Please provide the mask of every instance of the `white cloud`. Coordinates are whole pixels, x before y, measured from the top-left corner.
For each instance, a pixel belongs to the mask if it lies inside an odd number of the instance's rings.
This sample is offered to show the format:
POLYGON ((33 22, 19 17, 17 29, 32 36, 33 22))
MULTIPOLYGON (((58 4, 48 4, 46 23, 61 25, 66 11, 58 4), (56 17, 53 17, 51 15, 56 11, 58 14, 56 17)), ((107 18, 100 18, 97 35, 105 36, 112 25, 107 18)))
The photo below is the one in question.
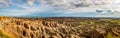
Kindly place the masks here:
MULTIPOLYGON (((79 15, 79 13, 88 13, 89 11, 89 13, 93 12, 96 13, 96 10, 103 9, 104 11, 100 13, 105 14, 111 14, 109 15, 113 14, 118 15, 120 14, 120 2, 119 4, 120 0, 39 0, 41 4, 39 5, 34 6, 36 1, 39 1, 37 0, 27 0, 27 2, 22 4, 19 4, 11 2, 10 3, 4 0, 0 0, 0 4, 1 3, 5 4, 2 6, 9 6, 9 4, 11 4, 17 7, 23 8, 21 9, 13 9, 5 10, 6 12, 10 12, 6 14, 9 14, 17 16, 23 15, 27 15, 35 13, 39 13, 48 12, 52 13, 53 11, 57 13, 61 13, 60 16, 63 15, 74 16, 74 14, 77 14, 78 12, 78 15, 75 16, 80 16, 79 15), (106 12, 106 9, 109 9, 113 12, 106 12), (60 10, 63 9, 65 10, 60 10), (58 8, 55 8, 56 7, 58 8)), ((17 1, 20 2, 24 0, 22 0, 21 1, 17 1)), ((2 13, 5 14, 7 13, 2 13)), ((10 0, 12 1, 14 0, 10 0)))
POLYGON ((80 8, 72 9, 64 10, 65 13, 63 14, 68 14, 79 13, 83 13, 88 12, 86 13, 91 12, 96 12, 96 8, 97 10, 98 8, 93 7, 95 8, 89 7, 84 7, 80 8))
POLYGON ((0 8, 3 8, 9 6, 9 3, 3 0, 0 0, 0 5, 1 3, 0 8))
POLYGON ((16 9, 14 8, 14 9, 5 9, 5 10, 2 10, 0 11, 0 15, 7 15, 7 16, 10 15, 10 16, 26 16, 26 15, 31 15, 35 13, 43 13, 44 12, 50 11, 51 12, 51 11, 56 11, 54 10, 54 7, 52 7, 48 5, 28 6, 27 5, 20 5, 15 3, 11 3, 13 5, 17 7, 19 7, 23 9, 16 9), (1 12, 3 12, 2 14, 1 12), (52 10, 50 11, 50 10, 52 10))
POLYGON ((119 2, 120 0, 41 0, 41 2, 42 4, 46 3, 44 4, 48 4, 52 6, 64 8, 67 8, 67 10, 64 10, 64 14, 78 13, 85 12, 96 12, 96 10, 103 9, 104 11, 100 13, 104 13, 103 12, 108 14, 112 14, 110 13, 115 14, 119 14, 120 12, 120 8, 119 10, 120 6, 119 2), (107 10, 106 9, 113 11, 114 12, 108 13, 110 12, 106 12, 107 10), (42 3, 42 2, 43 2, 43 3, 42 3))
POLYGON ((111 0, 41 0, 41 4, 43 2, 44 3, 45 2, 50 5, 54 6, 58 6, 59 8, 59 6, 72 8, 84 7, 93 6, 98 5, 96 6, 103 5, 107 5, 111 3, 113 1, 111 0))
POLYGON ((27 3, 32 6, 33 5, 34 5, 35 0, 28 0, 27 3))

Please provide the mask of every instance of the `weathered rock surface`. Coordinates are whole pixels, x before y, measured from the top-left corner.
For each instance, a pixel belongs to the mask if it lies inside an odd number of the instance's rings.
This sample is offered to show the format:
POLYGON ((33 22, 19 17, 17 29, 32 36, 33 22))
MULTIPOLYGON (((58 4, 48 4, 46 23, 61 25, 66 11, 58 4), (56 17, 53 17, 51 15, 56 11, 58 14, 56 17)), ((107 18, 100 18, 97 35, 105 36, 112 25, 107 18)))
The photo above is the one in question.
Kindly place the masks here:
POLYGON ((31 18, 14 18, 4 17, 0 17, 0 29, 6 32, 7 33, 8 33, 16 37, 17 38, 106 38, 107 34, 110 33, 116 36, 119 36, 120 34, 120 20, 118 19, 109 19, 103 18, 105 19, 95 18, 37 18, 39 19, 35 18, 37 19, 33 18, 35 19, 31 18))

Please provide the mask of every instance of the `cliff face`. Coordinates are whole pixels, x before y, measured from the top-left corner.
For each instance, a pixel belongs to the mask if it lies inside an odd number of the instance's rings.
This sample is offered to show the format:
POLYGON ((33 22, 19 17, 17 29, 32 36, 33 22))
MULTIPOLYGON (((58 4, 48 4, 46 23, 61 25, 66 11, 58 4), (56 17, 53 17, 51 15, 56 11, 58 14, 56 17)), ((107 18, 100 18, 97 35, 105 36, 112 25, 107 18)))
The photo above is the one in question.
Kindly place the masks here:
MULTIPOLYGON (((4 17, 0 17, 0 30, 1 30, 8 34, 13 36, 15 38, 108 38, 106 37, 109 33, 116 37, 120 35, 120 20, 118 19, 113 19, 115 20, 111 19, 107 19, 93 18, 42 18, 34 19, 30 18, 32 19, 28 18, 14 18, 4 17)), ((0 37, 2 38, 1 34, 0 37)))

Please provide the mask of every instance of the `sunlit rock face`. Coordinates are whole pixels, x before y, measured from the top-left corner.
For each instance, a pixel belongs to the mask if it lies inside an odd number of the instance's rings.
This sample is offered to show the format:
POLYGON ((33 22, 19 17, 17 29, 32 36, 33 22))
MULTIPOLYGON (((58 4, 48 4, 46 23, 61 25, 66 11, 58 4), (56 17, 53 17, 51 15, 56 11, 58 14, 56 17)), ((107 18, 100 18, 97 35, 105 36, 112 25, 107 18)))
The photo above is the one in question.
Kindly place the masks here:
POLYGON ((7 36, 2 34, 8 34, 7 35, 9 34, 14 37, 17 38, 69 38, 67 37, 72 38, 88 38, 89 35, 89 38, 108 38, 110 37, 105 37, 111 34, 111 36, 118 37, 119 37, 120 33, 120 26, 119 28, 120 24, 120 19, 104 18, 83 18, 83 17, 81 18, 77 17, 79 18, 75 17, 77 18, 71 17, 60 17, 44 18, 19 18, 7 17, 1 16, 0 18, 0 34, 3 36, 0 36, 0 38, 3 38, 7 36), (4 32, 2 33, 1 32, 2 30, 4 32))

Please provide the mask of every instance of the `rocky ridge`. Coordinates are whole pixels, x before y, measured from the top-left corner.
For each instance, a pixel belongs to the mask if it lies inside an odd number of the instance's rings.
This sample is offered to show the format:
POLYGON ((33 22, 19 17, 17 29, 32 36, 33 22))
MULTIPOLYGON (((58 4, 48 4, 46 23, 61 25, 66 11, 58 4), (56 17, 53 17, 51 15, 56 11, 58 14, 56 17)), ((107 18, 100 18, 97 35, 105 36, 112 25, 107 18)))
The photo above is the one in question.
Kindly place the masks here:
MULTIPOLYGON (((117 37, 120 35, 120 20, 118 19, 104 19, 100 18, 102 19, 98 18, 20 18, 4 17, 0 17, 0 30, 4 31, 4 32, 9 34, 13 36, 15 37, 13 38, 108 38, 106 37, 109 33, 117 37)), ((1 35, 0 37, 2 38, 1 35)))

